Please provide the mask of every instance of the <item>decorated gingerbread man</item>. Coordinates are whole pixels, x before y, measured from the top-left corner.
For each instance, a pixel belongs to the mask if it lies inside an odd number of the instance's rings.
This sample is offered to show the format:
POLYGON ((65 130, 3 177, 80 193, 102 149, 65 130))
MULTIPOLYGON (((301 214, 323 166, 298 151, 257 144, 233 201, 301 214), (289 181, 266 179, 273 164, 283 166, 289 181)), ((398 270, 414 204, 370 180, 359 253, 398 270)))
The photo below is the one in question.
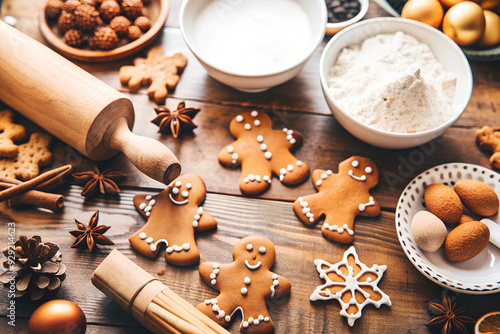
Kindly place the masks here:
POLYGON ((373 161, 367 158, 354 156, 339 164, 339 171, 336 175, 330 170, 315 170, 311 176, 315 187, 319 192, 316 194, 300 197, 294 202, 293 208, 296 214, 302 222, 308 225, 313 225, 324 217, 324 222, 321 229, 323 236, 331 240, 341 243, 351 243, 354 239, 354 220, 356 216, 376 217, 380 214, 380 206, 370 194, 369 190, 378 184, 378 170, 373 161))
POLYGON ((256 195, 265 191, 270 185, 273 173, 279 177, 280 181, 286 185, 294 185, 303 181, 309 176, 309 167, 304 162, 297 160, 289 151, 298 147, 302 142, 302 135, 298 132, 285 128, 281 130, 273 130, 270 118, 267 114, 253 110, 236 116, 230 123, 230 132, 237 140, 223 148, 218 155, 219 162, 226 167, 236 167, 241 165, 242 171, 239 183, 240 190, 244 193, 250 195, 256 195))
POLYGON ((265 303, 265 299, 282 297, 290 292, 291 284, 287 279, 274 273, 269 270, 275 261, 276 252, 273 244, 269 239, 259 236, 250 236, 240 240, 236 245, 233 251, 234 262, 227 264, 221 264, 210 262, 202 263, 199 269, 201 278, 220 293, 217 297, 201 303, 196 307, 209 317, 221 325, 227 327, 237 311, 241 311, 242 321, 240 325, 240 331, 244 333, 271 333, 274 329, 274 325, 270 317, 265 303))
POLYGON ((166 246, 165 258, 168 263, 185 266, 199 262, 200 255, 195 242, 194 232, 211 229, 217 226, 216 220, 200 206, 206 195, 206 187, 201 177, 195 174, 187 174, 176 179, 162 192, 154 196, 141 194, 134 196, 134 204, 141 214, 148 219, 147 224, 129 238, 129 242, 139 253, 152 258, 156 257, 160 250, 160 246, 163 242, 166 246))

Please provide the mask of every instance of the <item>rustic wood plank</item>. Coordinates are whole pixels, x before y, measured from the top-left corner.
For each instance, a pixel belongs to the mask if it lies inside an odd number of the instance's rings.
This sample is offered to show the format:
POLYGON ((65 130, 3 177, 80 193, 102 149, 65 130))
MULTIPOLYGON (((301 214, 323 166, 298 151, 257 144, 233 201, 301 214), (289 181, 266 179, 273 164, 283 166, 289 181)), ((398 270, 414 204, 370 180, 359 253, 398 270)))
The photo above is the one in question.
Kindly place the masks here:
MULTIPOLYGON (((90 323, 114 326, 137 326, 124 312, 91 285, 90 276, 96 267, 113 248, 118 249, 140 266, 169 286, 193 305, 217 294, 198 277, 197 265, 184 268, 166 264, 162 255, 153 261, 140 255, 129 246, 127 238, 145 222, 133 208, 132 197, 136 192, 126 190, 117 198, 100 198, 84 201, 79 194, 80 188, 73 186, 65 191, 67 203, 62 213, 49 213, 30 208, 20 211, 6 207, 4 203, 0 204, 1 212, 0 223, 16 222, 16 234, 40 234, 45 241, 53 241, 60 245, 64 263, 68 268, 67 277, 56 297, 74 301, 84 310, 90 323), (100 210, 100 223, 113 226, 106 234, 117 246, 100 246, 93 255, 85 250, 70 249, 74 238, 67 233, 74 228, 73 217, 85 222, 95 210, 100 210), (156 271, 166 267, 166 273, 159 277, 156 271)), ((198 234, 197 241, 203 261, 230 262, 233 245, 241 238, 253 234, 265 235, 275 243, 277 250, 277 260, 272 270, 290 279, 293 286, 290 296, 270 302, 270 311, 277 328, 276 333, 295 332, 313 333, 344 332, 348 330, 348 324, 338 314, 340 308, 336 302, 311 303, 307 300, 315 287, 321 284, 313 264, 314 259, 319 258, 332 262, 338 262, 348 246, 330 242, 322 237, 318 226, 307 228, 294 216, 290 203, 213 194, 209 194, 203 207, 216 218, 219 224, 217 230, 198 234)), ((360 218, 355 225, 356 235, 354 244, 362 262, 370 266, 374 264, 386 264, 388 268, 379 287, 390 296, 394 306, 377 309, 368 306, 362 316, 349 331, 356 333, 377 332, 427 332, 423 324, 430 319, 425 309, 425 299, 437 298, 441 289, 418 272, 404 254, 397 239, 393 213, 385 212, 377 219, 360 218)), ((477 315, 500 308, 500 299, 489 296, 467 296, 467 304, 477 315)), ((17 311, 19 317, 28 318, 38 304, 19 300, 17 311)), ((3 227, 0 231, 0 247, 5 247, 7 240, 7 229, 3 227)), ((1 293, 0 303, 6 303, 6 293, 1 293)), ((237 326, 233 324, 230 331, 237 332, 237 326)))

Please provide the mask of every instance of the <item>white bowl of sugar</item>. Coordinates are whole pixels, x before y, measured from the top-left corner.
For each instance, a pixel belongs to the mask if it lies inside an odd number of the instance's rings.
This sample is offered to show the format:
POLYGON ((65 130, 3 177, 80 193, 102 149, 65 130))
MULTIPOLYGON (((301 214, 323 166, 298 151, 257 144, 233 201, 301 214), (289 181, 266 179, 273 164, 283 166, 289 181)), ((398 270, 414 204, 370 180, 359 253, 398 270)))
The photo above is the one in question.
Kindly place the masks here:
POLYGON ((326 44, 320 60, 320 80, 327 103, 337 121, 354 136, 367 143, 381 148, 400 149, 418 146, 438 137, 459 118, 467 106, 472 92, 472 76, 470 66, 461 49, 449 38, 438 30, 417 21, 400 18, 376 18, 357 23, 341 31, 326 44))
POLYGON ((236 89, 247 92, 259 92, 288 81, 297 75, 324 37, 327 18, 325 0, 184 0, 180 12, 180 28, 185 42, 196 57, 213 78, 236 89))

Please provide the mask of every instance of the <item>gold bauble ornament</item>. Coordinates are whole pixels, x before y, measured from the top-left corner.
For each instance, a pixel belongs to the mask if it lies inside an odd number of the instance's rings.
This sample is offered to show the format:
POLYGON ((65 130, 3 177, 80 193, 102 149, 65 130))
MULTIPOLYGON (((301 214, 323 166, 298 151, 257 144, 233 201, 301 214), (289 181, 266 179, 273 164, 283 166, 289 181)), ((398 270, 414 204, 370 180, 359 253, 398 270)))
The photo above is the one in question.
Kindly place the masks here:
POLYGON ((484 12, 486 23, 485 29, 483 35, 479 41, 478 40, 478 45, 484 47, 488 47, 496 45, 500 43, 500 17, 495 13, 486 9, 484 12))
POLYGON ((80 307, 70 301, 62 300, 53 300, 43 304, 35 310, 29 321, 27 334, 43 334, 66 333, 84 334, 86 331, 86 318, 80 307))
POLYGON ((445 15, 443 21, 443 32, 458 44, 462 46, 473 44, 481 38, 485 28, 485 17, 482 8, 476 3, 469 1, 465 1, 457 4, 450 8, 445 15))
POLYGON ((479 4, 483 9, 488 10, 494 10, 500 4, 500 0, 481 0, 479 3, 479 4))
POLYGON ((440 2, 443 6, 448 8, 451 7, 456 4, 460 2, 467 1, 465 0, 439 0, 440 2))
POLYGON ((443 9, 441 3, 437 0, 409 0, 404 6, 401 13, 401 17, 419 21, 427 24, 437 28, 440 26, 444 14, 443 9))

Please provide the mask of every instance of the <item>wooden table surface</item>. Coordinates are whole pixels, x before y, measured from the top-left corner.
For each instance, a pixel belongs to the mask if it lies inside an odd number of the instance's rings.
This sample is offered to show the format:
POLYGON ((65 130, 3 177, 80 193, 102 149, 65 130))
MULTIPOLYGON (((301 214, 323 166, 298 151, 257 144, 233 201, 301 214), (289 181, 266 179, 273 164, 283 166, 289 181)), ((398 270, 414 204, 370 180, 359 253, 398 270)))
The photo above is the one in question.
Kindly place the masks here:
MULTIPOLYGON (((236 91, 212 79, 197 61, 184 42, 178 26, 178 16, 181 0, 173 0, 167 24, 154 44, 162 46, 166 54, 181 52, 188 57, 188 64, 175 91, 168 95, 167 106, 175 108, 180 101, 186 101, 187 106, 202 108, 194 120, 198 127, 193 134, 187 134, 178 139, 159 134, 155 125, 150 122, 155 115, 153 102, 149 101, 145 89, 132 94, 119 85, 118 72, 120 66, 132 63, 133 57, 102 64, 76 63, 81 67, 131 98, 137 115, 134 133, 157 139, 169 147, 178 157, 183 167, 183 173, 195 172, 204 179, 209 193, 203 207, 219 221, 217 230, 197 234, 197 243, 201 253, 201 261, 231 262, 232 248, 241 237, 257 234, 270 238, 276 246, 277 256, 273 270, 292 281, 292 290, 289 296, 267 303, 278 333, 428 333, 425 323, 431 319, 424 301, 439 299, 443 289, 422 275, 406 257, 397 238, 394 219, 396 204, 402 190, 411 179, 428 168, 444 163, 461 161, 489 167, 489 154, 480 150, 474 142, 474 130, 485 125, 499 125, 500 95, 500 63, 471 63, 475 85, 469 105, 457 122, 441 138, 417 148, 405 150, 385 150, 370 146, 356 139, 341 127, 332 116, 323 97, 319 81, 318 66, 320 55, 328 38, 322 43, 297 77, 286 83, 262 93, 249 94, 236 91), (322 237, 319 225, 308 229, 296 218, 292 210, 292 202, 300 196, 315 192, 310 179, 296 187, 286 187, 276 180, 268 191, 255 198, 243 196, 237 186, 240 171, 223 168, 217 161, 217 152, 233 140, 228 129, 229 122, 236 114, 255 109, 272 114, 274 128, 289 127, 304 134, 304 145, 295 152, 298 159, 307 162, 313 170, 319 168, 337 170, 338 163, 353 155, 362 155, 373 159, 380 170, 380 183, 371 193, 381 203, 382 213, 378 218, 356 218, 354 245, 362 262, 368 265, 387 265, 387 270, 379 286, 392 299, 392 307, 366 307, 361 318, 350 329, 345 318, 339 315, 340 307, 337 301, 310 303, 309 297, 315 287, 323 283, 316 271, 313 260, 319 258, 334 263, 339 261, 349 246, 331 242, 322 237)), ((159 193, 165 186, 141 174, 122 154, 99 164, 100 168, 114 168, 129 175, 120 184, 123 191, 119 196, 85 199, 80 195, 81 187, 73 185, 62 190, 66 200, 63 212, 53 213, 33 208, 13 209, 0 202, 0 248, 7 245, 7 223, 15 222, 17 235, 41 235, 43 240, 58 243, 68 270, 67 277, 59 291, 52 297, 70 300, 78 304, 86 314, 89 333, 144 333, 148 332, 92 285, 90 279, 92 272, 112 249, 117 249, 194 305, 218 294, 200 279, 197 265, 184 268, 166 264, 162 255, 153 260, 142 256, 132 249, 127 238, 146 223, 133 207, 132 198, 137 193, 159 193), (106 234, 117 245, 100 247, 94 252, 70 248, 74 238, 67 232, 75 229, 74 218, 86 223, 95 210, 100 210, 100 223, 112 227, 106 234), (166 269, 164 276, 156 274, 160 269, 166 269)), ((40 1, 20 0, 4 0, 1 14, 17 18, 17 28, 44 43, 38 29, 36 17, 40 1)), ((0 295, 0 333, 19 333, 25 331, 30 315, 41 302, 16 301, 16 328, 7 325, 7 289, 2 289, 0 295)), ((500 299, 497 294, 480 296, 461 294, 459 300, 475 319, 488 312, 500 310, 500 299)), ((55 141, 54 150, 56 160, 52 166, 70 163, 79 171, 91 169, 94 164, 63 143, 55 141)), ((372 2, 367 17, 386 16, 385 12, 372 2)), ((235 334, 238 330, 239 322, 234 322, 229 330, 235 334)), ((26 122, 30 130, 36 127, 26 122)))

